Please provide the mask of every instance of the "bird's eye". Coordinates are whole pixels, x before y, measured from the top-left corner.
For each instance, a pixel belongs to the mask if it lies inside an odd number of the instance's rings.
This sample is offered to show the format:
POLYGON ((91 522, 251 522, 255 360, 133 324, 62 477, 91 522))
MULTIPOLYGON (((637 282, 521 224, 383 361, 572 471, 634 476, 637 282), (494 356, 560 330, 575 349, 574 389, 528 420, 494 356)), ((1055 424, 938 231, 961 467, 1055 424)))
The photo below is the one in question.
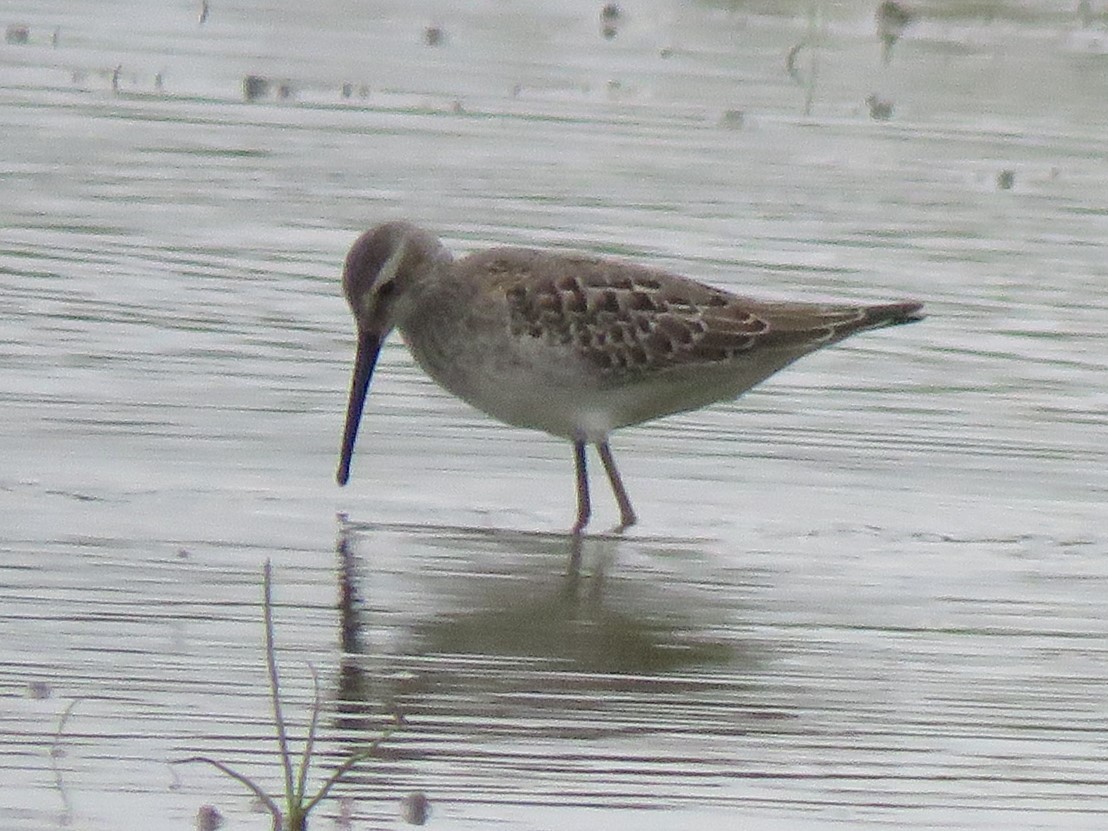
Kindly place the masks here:
POLYGON ((388 300, 394 293, 396 288, 395 281, 391 280, 382 284, 377 291, 377 296, 378 300, 388 300))

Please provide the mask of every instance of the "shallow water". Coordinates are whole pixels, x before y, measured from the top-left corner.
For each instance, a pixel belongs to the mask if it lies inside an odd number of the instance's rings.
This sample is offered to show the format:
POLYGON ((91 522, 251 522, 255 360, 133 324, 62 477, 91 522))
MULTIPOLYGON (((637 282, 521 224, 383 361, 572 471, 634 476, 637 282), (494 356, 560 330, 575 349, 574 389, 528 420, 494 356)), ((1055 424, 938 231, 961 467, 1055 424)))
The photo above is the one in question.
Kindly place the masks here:
MULTIPOLYGON (((1107 334, 1108 55, 1102 23, 1078 32, 1065 3, 977 20, 933 9, 881 67, 868 4, 836 6, 801 68, 819 51, 814 101, 784 71, 784 54, 810 30, 804 9, 764 3, 730 12, 710 4, 624 3, 628 18, 612 42, 598 36, 598 4, 365 4, 258 2, 216 4, 202 27, 191 3, 9 2, 0 24, 27 23, 31 42, 0 47, 0 720, 0 806, 5 828, 183 828, 212 803, 237 827, 269 827, 239 785, 204 767, 165 764, 196 753, 222 758, 278 788, 281 776, 269 722, 259 603, 261 564, 272 559, 287 712, 302 735, 316 666, 327 704, 320 740, 321 770, 379 733, 398 709, 406 722, 341 791, 361 827, 397 827, 400 797, 426 791, 435 827, 590 828, 778 828, 1102 828, 1108 820, 1108 531, 1107 334), (764 297, 923 298, 932 316, 916 326, 865 335, 801 362, 739 401, 617 434, 613 446, 642 522, 620 538, 602 533, 617 517, 602 481, 579 577, 566 576, 573 490, 570 448, 544 436, 498 426, 437 390, 396 342, 382 356, 348 488, 333 483, 353 333, 337 280, 346 247, 365 226, 398 215, 435 227, 458 252, 504 242, 607 251, 764 297), (242 101, 242 77, 252 73, 290 84, 292 97, 242 101), (871 121, 864 100, 873 91, 896 102, 891 121, 871 121), (440 48, 421 43, 430 23, 447 31, 440 48)), ((312 827, 336 827, 341 804, 329 802, 312 827)))

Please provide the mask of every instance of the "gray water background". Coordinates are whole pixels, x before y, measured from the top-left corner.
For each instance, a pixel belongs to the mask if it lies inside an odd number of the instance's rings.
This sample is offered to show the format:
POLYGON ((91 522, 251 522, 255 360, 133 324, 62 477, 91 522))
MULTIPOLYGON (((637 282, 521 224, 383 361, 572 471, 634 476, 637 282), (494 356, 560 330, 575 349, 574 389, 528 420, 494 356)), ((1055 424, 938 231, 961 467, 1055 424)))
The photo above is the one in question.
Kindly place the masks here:
MULTIPOLYGON (((205 767, 168 768, 166 760, 205 752, 278 787, 261 649, 260 564, 272 558, 287 711, 302 735, 315 665, 328 703, 319 747, 327 770, 403 710, 408 724, 343 788, 359 827, 399 827, 398 799, 424 790, 437 828, 1102 828, 1108 825, 1108 299, 1108 39, 1103 15, 1081 30, 1068 3, 930 3, 882 67, 869 3, 630 3, 615 39, 599 36, 597 3, 216 2, 202 27, 192 2, 8 1, 0 25, 27 24, 28 44, 0 44, 0 781, 4 828, 190 828, 199 805, 217 804, 234 828, 268 828, 240 786, 205 767), (619 433, 613 445, 642 522, 620 539, 599 534, 584 545, 580 582, 564 578, 574 498, 569 448, 543 435, 502 427, 448 397, 418 372, 398 340, 384 350, 348 488, 333 483, 353 338, 337 279, 347 246, 366 226, 402 215, 435 229, 459 253, 498 243, 606 251, 765 298, 924 299, 926 323, 863 336, 804 360, 739 401, 619 433), (335 538, 340 531, 355 559, 358 643, 343 651, 335 538), (290 84, 291 97, 243 101, 245 74, 290 84), (789 48, 815 34, 798 56, 804 82, 816 70, 813 101, 783 67, 789 48), (872 92, 895 102, 890 121, 872 121, 864 100, 872 92), (76 699, 56 758, 49 756, 62 711, 76 699), (439 48, 422 41, 432 23, 447 33, 439 48)), ((595 529, 614 523, 616 510, 598 480, 595 529)), ((336 827, 339 802, 323 805, 313 827, 336 827)))

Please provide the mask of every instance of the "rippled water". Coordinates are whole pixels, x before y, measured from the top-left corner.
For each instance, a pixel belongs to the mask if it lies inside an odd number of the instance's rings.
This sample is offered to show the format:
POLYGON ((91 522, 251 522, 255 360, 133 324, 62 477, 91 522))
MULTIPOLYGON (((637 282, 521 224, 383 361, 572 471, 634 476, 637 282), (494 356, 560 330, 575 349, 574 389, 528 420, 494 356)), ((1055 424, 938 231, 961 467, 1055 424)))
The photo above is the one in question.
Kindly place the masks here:
MULTIPOLYGON (((1061 2, 970 17, 935 1, 882 68, 868 3, 834 5, 823 22, 803 4, 628 3, 617 37, 601 38, 596 3, 325 3, 216 2, 202 27, 192 3, 8 2, 0 25, 26 24, 29 42, 0 44, 0 771, 4 828, 184 828, 203 804, 216 804, 234 827, 269 827, 240 786, 207 767, 168 768, 167 760, 202 753, 228 761, 277 788, 281 777, 269 720, 259 603, 261 563, 274 561, 277 628, 288 709, 302 735, 316 666, 327 704, 319 747, 325 771, 403 711, 406 722, 340 791, 360 827, 397 827, 399 798, 423 790, 435 806, 429 824, 446 828, 842 828, 1103 828, 1108 821, 1108 334, 1108 114, 1108 41, 1103 17, 1081 31, 1061 2), (400 215, 435 228, 457 252, 502 242, 613 252, 763 297, 923 298, 932 316, 917 326, 866 335, 803 361, 739 401, 618 434, 613 445, 642 522, 626 535, 588 538, 577 578, 567 575, 573 490, 570 448, 545 436, 497 426, 436 389, 395 342, 384 351, 348 489, 333 484, 353 334, 337 281, 346 247, 364 227, 400 215), (783 57, 811 31, 821 39, 798 53, 802 82, 817 70, 810 114, 783 57), (245 74, 289 85, 290 97, 243 101, 245 74), (869 93, 895 102, 889 122, 869 119, 869 93), (422 41, 432 23, 447 33, 440 47, 422 41)), ((597 529, 617 515, 598 481, 597 529)), ((313 827, 337 827, 338 801, 323 805, 313 827)))

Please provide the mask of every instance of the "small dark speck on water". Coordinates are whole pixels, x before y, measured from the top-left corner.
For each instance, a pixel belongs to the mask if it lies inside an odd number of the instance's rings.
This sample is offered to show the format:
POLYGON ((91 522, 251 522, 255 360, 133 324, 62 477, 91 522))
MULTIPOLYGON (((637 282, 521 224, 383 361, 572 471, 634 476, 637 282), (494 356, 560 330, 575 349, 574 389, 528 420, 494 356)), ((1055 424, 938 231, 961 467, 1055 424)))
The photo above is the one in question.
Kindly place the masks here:
POLYGON ((618 4, 612 3, 608 3, 603 6, 600 14, 601 33, 604 38, 610 40, 614 38, 618 33, 618 25, 622 17, 622 11, 618 4))
POLYGON ((32 699, 39 700, 44 700, 50 698, 52 693, 51 687, 47 682, 40 680, 36 680, 28 682, 27 689, 27 696, 32 699))
POLYGON ((866 100, 871 118, 875 120, 889 120, 893 113, 894 105, 891 100, 881 98, 875 94, 871 94, 866 100))
POLYGON ((15 45, 28 44, 30 37, 30 32, 29 27, 19 24, 13 24, 6 27, 5 41, 9 44, 15 45))
POLYGON ((413 825, 424 825, 431 814, 431 804, 425 793, 416 791, 406 796, 401 802, 401 816, 404 821, 413 825))
POLYGON ((198 809, 195 826, 198 831, 216 831, 224 825, 225 821, 223 816, 219 809, 212 805, 208 804, 202 806, 198 809))
POLYGON ((263 97, 268 94, 269 86, 269 81, 260 75, 245 75, 242 84, 243 96, 246 101, 253 101, 263 97))
POLYGON ((429 46, 439 46, 444 44, 445 40, 445 33, 441 26, 431 25, 424 30, 424 43, 429 46))

